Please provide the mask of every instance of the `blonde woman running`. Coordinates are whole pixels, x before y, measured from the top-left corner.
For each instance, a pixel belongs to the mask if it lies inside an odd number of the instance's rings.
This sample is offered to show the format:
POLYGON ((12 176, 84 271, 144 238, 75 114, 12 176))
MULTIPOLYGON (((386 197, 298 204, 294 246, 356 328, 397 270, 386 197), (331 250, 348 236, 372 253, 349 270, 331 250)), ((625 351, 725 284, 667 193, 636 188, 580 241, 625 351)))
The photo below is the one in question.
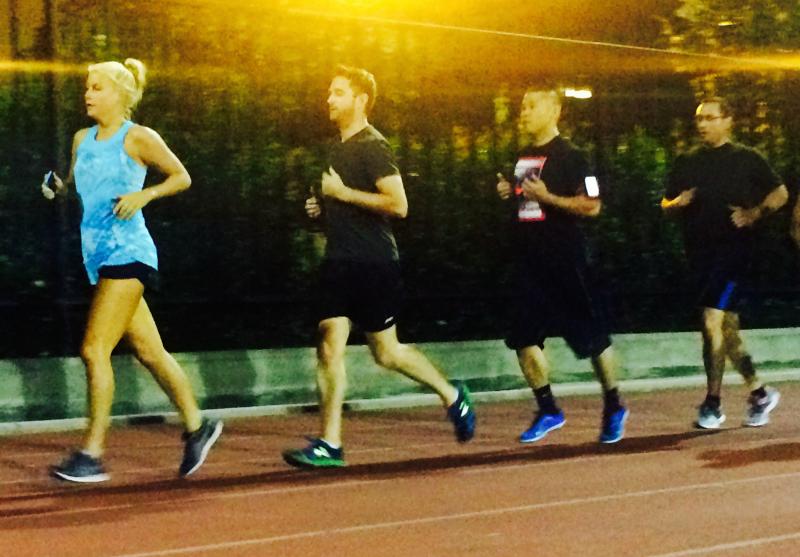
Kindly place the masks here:
MULTIPOLYGON (((110 419, 114 390, 114 376, 111 364, 111 353, 123 336, 127 339, 139 361, 150 371, 179 411, 186 429, 184 455, 179 470, 180 476, 187 476, 199 469, 222 430, 222 421, 202 419, 189 379, 177 362, 165 349, 143 293, 157 281, 158 260, 155 246, 145 224, 141 209, 153 200, 183 192, 192 182, 184 166, 155 131, 130 122, 131 112, 141 98, 145 82, 145 67, 139 60, 129 59, 124 62, 105 62, 89 66, 85 97, 86 112, 97 124, 75 133, 72 148, 72 162, 66 183, 74 182, 83 207, 81 230, 83 260, 90 282, 95 286, 80 354, 86 366, 88 383, 89 422, 82 450, 74 452, 51 471, 55 477, 72 482, 100 482, 109 479, 101 460, 110 419), (151 165, 168 177, 162 183, 143 189, 146 172, 151 165)), ((57 193, 66 192, 66 184, 55 175, 54 186, 57 193)), ((52 198, 53 191, 43 184, 44 197, 52 198)))

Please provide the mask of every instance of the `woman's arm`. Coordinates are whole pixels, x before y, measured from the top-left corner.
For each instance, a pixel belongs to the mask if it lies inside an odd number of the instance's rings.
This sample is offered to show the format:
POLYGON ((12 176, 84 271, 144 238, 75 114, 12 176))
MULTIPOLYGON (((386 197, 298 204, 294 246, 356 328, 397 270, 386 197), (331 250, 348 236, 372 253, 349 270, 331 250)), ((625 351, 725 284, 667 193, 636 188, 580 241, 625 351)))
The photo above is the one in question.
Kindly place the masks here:
POLYGON ((189 188, 191 184, 191 177, 177 156, 172 152, 158 133, 151 129, 143 126, 134 126, 128 133, 125 140, 125 150, 133 160, 146 167, 155 167, 166 176, 165 180, 159 184, 120 197, 114 209, 114 213, 120 218, 129 219, 151 201, 157 198, 175 195, 189 188))

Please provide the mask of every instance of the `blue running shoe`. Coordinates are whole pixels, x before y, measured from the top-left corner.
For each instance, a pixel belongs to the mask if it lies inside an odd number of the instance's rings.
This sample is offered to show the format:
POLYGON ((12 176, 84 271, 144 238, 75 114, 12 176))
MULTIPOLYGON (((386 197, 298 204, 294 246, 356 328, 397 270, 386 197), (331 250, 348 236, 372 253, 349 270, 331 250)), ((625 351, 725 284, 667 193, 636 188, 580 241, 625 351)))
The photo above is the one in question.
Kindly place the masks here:
POLYGON ((536 415, 530 428, 525 431, 521 434, 519 439, 521 443, 530 443, 538 441, 545 437, 549 432, 562 427, 566 421, 562 410, 555 414, 544 413, 540 411, 536 415))
POLYGON ((300 468, 322 468, 341 467, 345 466, 343 448, 333 448, 322 439, 312 438, 308 446, 303 449, 296 449, 284 451, 282 455, 286 463, 292 466, 300 468))
POLYGON ((455 429, 455 434, 458 442, 463 443, 472 439, 474 435, 476 424, 476 418, 469 390, 464 383, 458 382, 454 384, 458 391, 458 395, 457 399, 447 410, 448 417, 453 424, 455 429))
POLYGON ((599 441, 605 444, 610 444, 618 442, 623 438, 624 434, 625 423, 629 415, 629 411, 626 407, 621 407, 617 410, 609 414, 603 412, 602 429, 599 441))

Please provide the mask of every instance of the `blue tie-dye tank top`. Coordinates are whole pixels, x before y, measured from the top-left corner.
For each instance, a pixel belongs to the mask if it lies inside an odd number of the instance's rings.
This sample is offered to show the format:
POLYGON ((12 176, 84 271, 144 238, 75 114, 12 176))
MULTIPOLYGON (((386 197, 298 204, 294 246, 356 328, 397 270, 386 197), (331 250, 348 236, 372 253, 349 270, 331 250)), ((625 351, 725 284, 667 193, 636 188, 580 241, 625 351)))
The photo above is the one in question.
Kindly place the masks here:
POLYGON ((120 265, 141 262, 157 270, 158 262, 155 245, 146 227, 143 214, 140 210, 129 220, 122 220, 114 215, 113 210, 117 198, 124 194, 142 190, 147 169, 136 162, 124 151, 124 141, 127 133, 134 123, 126 121, 110 139, 100 141, 96 139, 98 126, 92 127, 78 147, 74 171, 76 187, 81 200, 83 211, 81 226, 81 235, 83 260, 91 285, 98 282, 98 268, 108 265, 120 265))

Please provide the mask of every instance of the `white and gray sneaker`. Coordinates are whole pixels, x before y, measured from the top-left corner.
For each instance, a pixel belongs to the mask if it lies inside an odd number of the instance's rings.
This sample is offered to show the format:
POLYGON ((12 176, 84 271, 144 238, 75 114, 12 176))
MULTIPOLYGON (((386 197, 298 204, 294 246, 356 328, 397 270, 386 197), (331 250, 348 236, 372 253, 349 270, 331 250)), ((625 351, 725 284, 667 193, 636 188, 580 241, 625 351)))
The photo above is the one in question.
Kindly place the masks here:
POLYGON ((765 387, 766 396, 758 398, 751 395, 748 401, 748 406, 745 419, 743 425, 749 427, 759 427, 768 424, 770 420, 769 415, 777 406, 780 400, 780 394, 776 389, 769 387, 765 387))
POLYGON ((715 430, 720 428, 727 418, 722 412, 721 407, 715 409, 709 406, 708 407, 705 403, 700 406, 697 420, 695 423, 696 427, 702 429, 711 429, 715 430))
POLYGON ((109 480, 109 476, 99 458, 95 458, 81 451, 76 451, 71 454, 62 462, 58 465, 51 468, 51 475, 57 479, 77 483, 96 483, 109 480))

